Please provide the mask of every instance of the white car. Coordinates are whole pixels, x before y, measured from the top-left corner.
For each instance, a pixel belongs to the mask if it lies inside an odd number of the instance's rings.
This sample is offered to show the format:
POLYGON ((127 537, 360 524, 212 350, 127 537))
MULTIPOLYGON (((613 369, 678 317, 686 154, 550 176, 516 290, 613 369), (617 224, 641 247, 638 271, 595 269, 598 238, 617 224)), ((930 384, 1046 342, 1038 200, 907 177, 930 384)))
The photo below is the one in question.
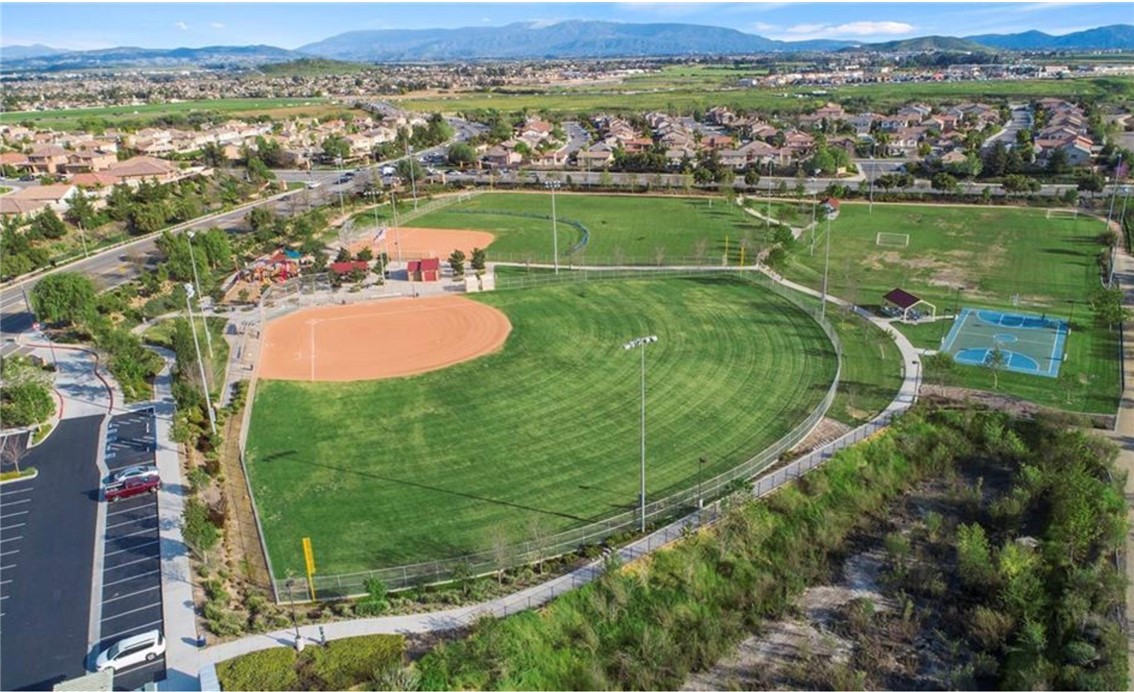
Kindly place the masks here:
POLYGON ((99 654, 96 660, 96 671, 102 671, 108 668, 113 669, 116 673, 121 669, 141 663, 154 661, 166 652, 166 642, 160 630, 156 629, 121 640, 99 654))
POLYGON ((123 469, 113 474, 111 478, 111 483, 117 483, 132 478, 139 478, 149 476, 155 476, 159 473, 156 465, 139 465, 123 469))

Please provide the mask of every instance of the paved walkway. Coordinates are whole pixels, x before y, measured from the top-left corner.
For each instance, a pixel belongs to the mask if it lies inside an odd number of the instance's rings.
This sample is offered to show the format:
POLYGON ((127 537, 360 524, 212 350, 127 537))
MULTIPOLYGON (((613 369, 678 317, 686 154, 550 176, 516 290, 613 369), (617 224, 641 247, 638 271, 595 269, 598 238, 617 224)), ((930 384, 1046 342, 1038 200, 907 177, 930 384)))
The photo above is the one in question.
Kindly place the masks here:
MULTIPOLYGON (((1125 385, 1120 403, 1115 430, 1110 436, 1120 448, 1116 466, 1127 473, 1125 491, 1128 509, 1128 527, 1125 566, 1127 580, 1126 593, 1126 619, 1128 643, 1128 659, 1134 662, 1134 589, 1134 511, 1134 389, 1130 387, 1134 373, 1134 340, 1134 320, 1126 320, 1123 329, 1123 339, 1125 346, 1123 368, 1125 385)), ((1121 246, 1116 257, 1115 277, 1124 292, 1124 304, 1134 310, 1134 260, 1121 246)), ((1128 689, 1134 690, 1134 668, 1131 668, 1128 689)))
MULTIPOLYGON (((294 646, 297 635, 309 644, 318 644, 324 637, 328 640, 371 634, 416 633, 447 630, 472 624, 482 616, 502 617, 543 604, 600 576, 603 568, 601 561, 595 561, 573 572, 513 594, 480 604, 430 613, 348 620, 320 625, 305 625, 247 637, 207 648, 199 652, 201 689, 216 687, 215 664, 243 654, 279 646, 294 646)), ((875 420, 810 453, 805 459, 814 459, 811 465, 816 465, 840 449, 856 442, 866 433, 879 428, 891 415, 905 410, 916 401, 920 380, 919 353, 900 332, 889 323, 859 308, 853 310, 893 336, 903 358, 903 381, 897 394, 886 409, 875 420)), ((716 504, 655 532, 617 551, 624 563, 635 560, 680 537, 685 526, 698 524, 715 519, 716 504)), ((799 292, 818 297, 818 292, 767 272, 773 279, 799 292)), ((847 308, 847 302, 828 296, 828 302, 847 308)))

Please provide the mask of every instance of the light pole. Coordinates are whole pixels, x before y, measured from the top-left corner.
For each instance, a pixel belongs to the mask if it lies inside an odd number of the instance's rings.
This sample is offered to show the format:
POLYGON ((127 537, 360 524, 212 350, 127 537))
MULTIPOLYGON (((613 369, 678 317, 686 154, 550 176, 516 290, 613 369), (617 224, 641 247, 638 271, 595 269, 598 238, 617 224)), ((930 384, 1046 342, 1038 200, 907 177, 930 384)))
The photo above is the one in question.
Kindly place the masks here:
MULTIPOLYGON (((364 193, 371 199, 374 206, 374 213, 376 232, 376 240, 382 241, 384 245, 388 245, 386 238, 387 229, 381 226, 378 214, 378 205, 376 200, 382 194, 379 190, 372 188, 364 193)), ((382 284, 385 291, 387 285, 386 276, 386 259, 389 256, 384 252, 380 252, 378 257, 381 270, 382 284)))
POLYGON ((85 236, 85 230, 81 221, 78 221, 77 224, 81 239, 83 247, 84 257, 89 257, 89 253, 85 236))
POLYGON ((875 170, 874 155, 874 146, 873 142, 871 146, 870 165, 870 177, 869 200, 869 214, 872 214, 873 204, 874 174, 875 170))
POLYGON ((208 382, 206 378, 198 339, 195 328, 193 328, 193 321, 191 305, 191 300, 194 295, 194 289, 192 284, 186 283, 184 287, 186 294, 187 309, 189 314, 189 321, 194 340, 195 349, 200 373, 202 380, 202 387, 206 401, 207 410, 209 418, 211 430, 214 435, 217 433, 215 416, 211 401, 208 382))
POLYGON ((646 529, 646 482, 645 478, 646 442, 646 430, 645 426, 646 406, 645 347, 649 344, 655 343, 659 338, 655 335, 637 338, 624 344, 624 350, 640 349, 641 355, 641 462, 640 485, 640 530, 644 533, 646 529))
POLYGON ((824 268, 822 287, 821 312, 821 319, 825 319, 825 309, 827 298, 828 280, 830 245, 831 230, 830 226, 831 222, 831 215, 828 211, 827 216, 826 245, 824 268))
POLYGON ((549 180, 544 182, 544 187, 551 191, 552 220, 553 230, 553 251, 555 274, 558 275, 559 271, 557 244, 557 219, 556 212, 555 193, 561 186, 560 182, 556 180, 549 180))
POLYGON ((916 403, 920 387, 920 361, 915 359, 911 362, 915 369, 913 401, 916 403))
POLYGON ((412 151, 412 147, 410 147, 406 139, 406 155, 410 172, 411 180, 411 186, 414 204, 414 210, 417 210, 418 204, 416 193, 415 170, 415 162, 411 155, 412 151))
MULTIPOLYGON (((202 295, 199 283, 198 274, 195 262, 192 240, 195 236, 195 231, 187 231, 188 244, 190 252, 192 269, 196 291, 198 296, 202 295)), ((207 348, 211 363, 214 356, 206 317, 202 314, 202 319, 205 329, 205 335, 207 344, 207 348)))
POLYGON ((698 461, 698 507, 699 509, 703 508, 702 481, 702 476, 703 468, 707 461, 704 457, 700 457, 698 461))
POLYGON ((297 651, 302 651, 305 646, 299 631, 296 616, 293 591, 295 580, 289 577, 286 583, 288 591, 289 602, 291 607, 291 617, 295 633, 295 647, 297 651))
POLYGON ((813 198, 812 207, 812 216, 810 234, 811 232, 811 242, 809 255, 813 257, 814 251, 814 247, 816 239, 816 235, 817 228, 816 221, 817 199, 817 190, 812 190, 811 194, 813 198))
POLYGON ((343 191, 343 186, 345 183, 343 180, 343 171, 342 166, 343 160, 341 156, 337 156, 335 160, 339 171, 339 177, 336 185, 338 188, 340 203, 340 214, 345 216, 345 207, 343 191))

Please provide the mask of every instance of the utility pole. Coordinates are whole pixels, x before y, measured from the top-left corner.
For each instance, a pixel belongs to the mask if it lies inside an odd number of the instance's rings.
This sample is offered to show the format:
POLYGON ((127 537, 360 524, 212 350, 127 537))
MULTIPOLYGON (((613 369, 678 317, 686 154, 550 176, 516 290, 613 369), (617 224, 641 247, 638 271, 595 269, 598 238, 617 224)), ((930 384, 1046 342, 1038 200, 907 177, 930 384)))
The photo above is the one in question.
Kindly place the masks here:
POLYGON ((557 224, 555 195, 556 191, 561 185, 559 181, 555 180, 549 180, 544 182, 545 188, 549 189, 551 193, 552 216, 553 230, 553 251, 555 274, 559 275, 559 269, 557 245, 557 224))
POLYGON ((413 196, 414 210, 416 211, 418 207, 418 202, 416 193, 415 170, 415 162, 411 155, 412 151, 412 147, 410 147, 407 138, 406 143, 406 155, 409 167, 411 179, 411 187, 413 196))
POLYGON ((828 212, 827 217, 826 248, 822 288, 821 311, 821 319, 825 319, 825 308, 827 300, 829 260, 831 232, 830 226, 831 220, 831 216, 828 212))
MULTIPOLYGON (((187 231, 188 244, 190 252, 192 269, 196 291, 198 296, 202 295, 198 277, 198 274, 194 256, 192 240, 195 236, 195 231, 187 231)), ((201 316, 205 330, 205 334, 210 361, 214 358, 210 335, 206 317, 203 313, 201 316)))

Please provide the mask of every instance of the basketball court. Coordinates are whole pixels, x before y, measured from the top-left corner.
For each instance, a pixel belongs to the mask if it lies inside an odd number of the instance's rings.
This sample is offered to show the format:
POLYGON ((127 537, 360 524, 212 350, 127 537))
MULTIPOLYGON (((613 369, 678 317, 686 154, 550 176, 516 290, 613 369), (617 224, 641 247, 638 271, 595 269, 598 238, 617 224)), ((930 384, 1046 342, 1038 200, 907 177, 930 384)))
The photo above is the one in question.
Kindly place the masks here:
POLYGON ((503 313, 487 305, 459 296, 438 296, 427 298, 409 298, 306 309, 269 321, 265 327, 258 378, 269 379, 343 382, 401 377, 437 370, 495 352, 502 348, 512 326, 503 313))
POLYGON ((1065 320, 1039 315, 1001 312, 987 309, 964 308, 955 321, 942 346, 942 351, 951 354, 956 362, 969 365, 985 365, 994 351, 998 350, 1004 355, 1002 370, 1049 377, 1057 377, 1062 362, 1069 329, 1065 320))

